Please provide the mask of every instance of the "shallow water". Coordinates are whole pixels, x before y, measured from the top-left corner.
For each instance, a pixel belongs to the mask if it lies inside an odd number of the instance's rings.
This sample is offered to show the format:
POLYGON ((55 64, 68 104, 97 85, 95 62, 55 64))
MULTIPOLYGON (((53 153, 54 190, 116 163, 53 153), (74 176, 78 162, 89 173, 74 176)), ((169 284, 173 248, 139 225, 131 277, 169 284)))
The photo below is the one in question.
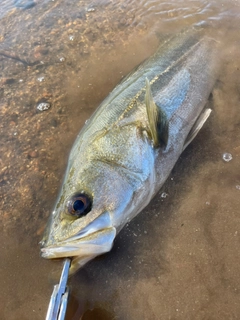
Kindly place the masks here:
POLYGON ((192 144, 185 150, 162 189, 146 209, 135 218, 119 235, 111 252, 92 261, 70 279, 71 293, 66 320, 91 319, 240 319, 239 237, 240 179, 240 75, 240 40, 239 25, 240 1, 94 1, 23 1, 3 1, 0 10, 0 118, 1 151, 0 158, 0 241, 1 245, 0 276, 1 290, 0 319, 44 319, 54 282, 52 274, 61 267, 61 262, 48 261, 40 258, 38 245, 45 224, 55 201, 65 169, 70 148, 78 132, 102 100, 129 71, 155 51, 157 47, 166 37, 194 24, 203 25, 210 34, 223 44, 220 74, 208 103, 213 109, 212 115, 192 144), (51 108, 42 112, 36 108, 40 102, 50 103, 51 108), (230 153, 233 159, 228 162, 223 160, 223 153, 230 153))

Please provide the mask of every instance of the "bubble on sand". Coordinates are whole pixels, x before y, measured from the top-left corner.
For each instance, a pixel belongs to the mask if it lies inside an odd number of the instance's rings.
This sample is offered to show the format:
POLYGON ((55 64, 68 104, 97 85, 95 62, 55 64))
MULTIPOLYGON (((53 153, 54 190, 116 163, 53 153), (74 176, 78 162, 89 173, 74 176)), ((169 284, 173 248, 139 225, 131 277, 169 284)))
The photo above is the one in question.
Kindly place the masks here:
POLYGON ((165 192, 164 192, 161 194, 161 198, 165 198, 169 195, 165 192))
POLYGON ((40 76, 42 77, 38 77, 37 79, 39 82, 43 82, 45 80, 44 76, 40 76))
POLYGON ((223 160, 226 162, 227 162, 231 161, 233 157, 232 158, 232 154, 228 153, 224 153, 222 156, 223 160))

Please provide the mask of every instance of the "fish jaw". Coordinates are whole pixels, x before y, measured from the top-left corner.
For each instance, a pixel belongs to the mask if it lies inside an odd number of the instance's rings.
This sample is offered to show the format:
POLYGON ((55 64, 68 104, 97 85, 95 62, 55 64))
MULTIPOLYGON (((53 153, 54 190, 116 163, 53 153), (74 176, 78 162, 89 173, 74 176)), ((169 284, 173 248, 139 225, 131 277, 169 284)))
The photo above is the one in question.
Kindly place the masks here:
POLYGON ((74 239, 69 238, 69 239, 54 245, 47 246, 41 249, 41 254, 43 258, 50 259, 61 258, 68 257, 73 258, 73 262, 72 266, 75 270, 82 266, 90 260, 97 256, 110 251, 113 245, 114 240, 116 235, 116 230, 114 227, 110 227, 87 235, 88 236, 78 238, 74 237, 74 239), (76 264, 79 266, 76 268, 76 264))

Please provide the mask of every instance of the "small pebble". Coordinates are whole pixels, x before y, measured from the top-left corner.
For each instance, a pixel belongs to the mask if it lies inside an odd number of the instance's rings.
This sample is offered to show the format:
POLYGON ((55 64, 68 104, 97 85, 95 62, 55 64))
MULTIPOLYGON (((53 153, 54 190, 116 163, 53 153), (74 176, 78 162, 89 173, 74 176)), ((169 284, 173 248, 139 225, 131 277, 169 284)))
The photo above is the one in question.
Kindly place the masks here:
POLYGON ((232 158, 232 154, 228 153, 224 153, 222 156, 223 160, 227 162, 231 161, 233 157, 232 158))
POLYGON ((30 151, 28 154, 30 158, 34 158, 38 157, 38 155, 37 151, 33 150, 34 151, 30 151))
POLYGON ((25 0, 15 0, 14 4, 17 8, 28 9, 29 9, 35 6, 36 4, 37 3, 33 0, 23 1, 25 0))
POLYGON ((95 8, 89 8, 88 7, 87 12, 94 12, 95 10, 95 8))
POLYGON ((69 38, 70 41, 73 41, 74 40, 74 36, 72 35, 70 35, 69 38))
POLYGON ((40 111, 44 111, 48 110, 51 106, 51 104, 47 102, 42 102, 37 105, 37 109, 40 111))

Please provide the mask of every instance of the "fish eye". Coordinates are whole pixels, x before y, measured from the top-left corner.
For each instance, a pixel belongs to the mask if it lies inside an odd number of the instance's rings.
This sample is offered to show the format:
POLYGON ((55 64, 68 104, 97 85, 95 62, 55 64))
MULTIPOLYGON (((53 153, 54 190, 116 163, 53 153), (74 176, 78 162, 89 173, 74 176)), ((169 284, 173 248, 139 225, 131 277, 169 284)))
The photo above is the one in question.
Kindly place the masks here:
POLYGON ((78 193, 71 197, 67 204, 68 213, 72 215, 72 216, 81 217, 86 215, 91 209, 92 202, 90 197, 84 193, 78 193))

